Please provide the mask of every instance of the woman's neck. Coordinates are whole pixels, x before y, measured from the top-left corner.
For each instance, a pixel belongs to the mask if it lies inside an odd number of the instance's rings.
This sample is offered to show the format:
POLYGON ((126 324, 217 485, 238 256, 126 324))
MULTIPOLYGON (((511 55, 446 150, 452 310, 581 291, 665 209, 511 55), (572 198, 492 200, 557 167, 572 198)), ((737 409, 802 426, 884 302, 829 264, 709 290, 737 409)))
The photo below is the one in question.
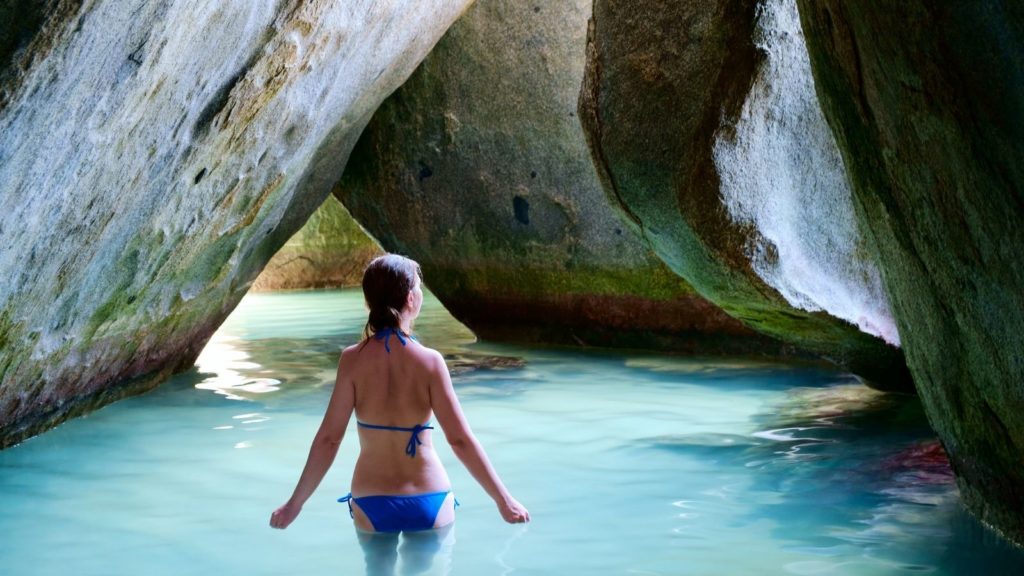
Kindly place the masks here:
POLYGON ((402 318, 397 328, 405 334, 411 334, 412 323, 411 319, 402 318))

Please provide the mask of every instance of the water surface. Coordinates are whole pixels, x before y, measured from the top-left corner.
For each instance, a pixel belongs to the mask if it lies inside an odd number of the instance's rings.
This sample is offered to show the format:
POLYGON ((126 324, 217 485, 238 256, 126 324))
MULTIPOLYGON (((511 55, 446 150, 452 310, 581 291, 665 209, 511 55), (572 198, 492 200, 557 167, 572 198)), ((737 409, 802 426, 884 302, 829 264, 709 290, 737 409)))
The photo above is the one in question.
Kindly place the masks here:
MULTIPOLYGON (((453 379, 467 415, 507 485, 530 510, 534 521, 525 527, 503 524, 493 505, 437 436, 435 441, 462 504, 454 531, 446 536, 429 572, 456 575, 579 574, 745 575, 1024 574, 1023 556, 986 532, 961 509, 953 479, 917 402, 871 392, 850 375, 822 368, 743 359, 690 359, 635 352, 588 352, 479 343, 429 295, 416 329, 422 342, 446 352, 456 369, 453 379), (523 359, 483 369, 498 356, 523 359)), ((146 395, 121 401, 0 453, 0 573, 16 575, 223 574, 362 574, 365 562, 345 507, 334 500, 347 491, 357 449, 351 429, 333 468, 295 523, 283 533, 267 527, 270 512, 290 495, 329 395, 340 348, 357 340, 365 315, 360 294, 351 290, 248 295, 214 337, 193 369, 146 395)))

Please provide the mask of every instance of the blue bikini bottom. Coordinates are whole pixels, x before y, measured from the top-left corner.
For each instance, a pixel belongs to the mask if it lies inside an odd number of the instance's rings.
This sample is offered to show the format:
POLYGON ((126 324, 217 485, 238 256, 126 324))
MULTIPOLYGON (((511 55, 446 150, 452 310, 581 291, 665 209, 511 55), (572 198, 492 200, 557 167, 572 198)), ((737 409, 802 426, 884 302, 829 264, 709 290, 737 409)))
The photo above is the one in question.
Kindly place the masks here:
POLYGON ((376 532, 392 532, 426 530, 433 529, 438 513, 450 491, 443 491, 411 495, 378 495, 353 498, 351 493, 337 500, 340 502, 347 502, 352 516, 352 500, 356 503, 365 514, 376 532))

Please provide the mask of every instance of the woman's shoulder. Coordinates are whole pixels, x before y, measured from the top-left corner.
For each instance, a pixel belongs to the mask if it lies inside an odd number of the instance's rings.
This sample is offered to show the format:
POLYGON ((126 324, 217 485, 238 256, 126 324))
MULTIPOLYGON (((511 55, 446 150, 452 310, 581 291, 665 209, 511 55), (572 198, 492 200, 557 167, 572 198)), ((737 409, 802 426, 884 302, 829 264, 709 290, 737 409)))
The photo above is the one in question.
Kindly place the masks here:
POLYGON ((342 352, 342 356, 350 356, 355 353, 365 345, 365 340, 361 340, 356 343, 343 348, 342 352))
POLYGON ((433 369, 439 365, 444 365, 443 355, 437 350, 424 345, 417 342, 418 345, 412 348, 411 350, 422 364, 429 369, 433 369))
MULTIPOLYGON (((422 344, 417 341, 413 341, 417 343, 413 346, 404 347, 411 354, 413 362, 431 371, 446 365, 442 354, 438 351, 422 344)), ((369 343, 364 339, 343 349, 340 360, 342 363, 356 362, 359 354, 366 346, 369 343)), ((406 355, 407 360, 411 355, 406 355)))
POLYGON ((411 348, 416 354, 424 358, 436 359, 437 358, 442 358, 442 354, 438 351, 434 349, 422 344, 417 341, 417 346, 411 348))

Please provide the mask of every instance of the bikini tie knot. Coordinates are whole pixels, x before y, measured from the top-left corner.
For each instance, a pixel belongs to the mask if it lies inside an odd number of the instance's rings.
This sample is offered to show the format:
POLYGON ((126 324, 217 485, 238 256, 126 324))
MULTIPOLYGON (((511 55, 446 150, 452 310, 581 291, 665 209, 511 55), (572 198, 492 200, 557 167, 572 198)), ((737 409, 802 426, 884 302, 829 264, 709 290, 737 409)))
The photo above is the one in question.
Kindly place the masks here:
POLYGON ((351 503, 353 499, 351 492, 350 491, 347 495, 337 499, 338 502, 343 503, 348 503, 349 513, 350 511, 350 517, 354 518, 354 515, 351 503))
POLYGON ((412 426, 410 439, 406 447, 405 453, 411 457, 416 457, 417 446, 423 444, 419 437, 419 433, 424 430, 433 429, 433 426, 416 424, 418 425, 412 426))
MULTIPOLYGON (((374 333, 374 338, 377 340, 382 340, 384 343, 386 351, 390 353, 390 349, 389 342, 391 335, 395 335, 403 346, 406 346, 407 342, 406 338, 401 330, 393 327, 388 327, 374 333)), ((407 337, 416 340, 411 334, 407 337)))

